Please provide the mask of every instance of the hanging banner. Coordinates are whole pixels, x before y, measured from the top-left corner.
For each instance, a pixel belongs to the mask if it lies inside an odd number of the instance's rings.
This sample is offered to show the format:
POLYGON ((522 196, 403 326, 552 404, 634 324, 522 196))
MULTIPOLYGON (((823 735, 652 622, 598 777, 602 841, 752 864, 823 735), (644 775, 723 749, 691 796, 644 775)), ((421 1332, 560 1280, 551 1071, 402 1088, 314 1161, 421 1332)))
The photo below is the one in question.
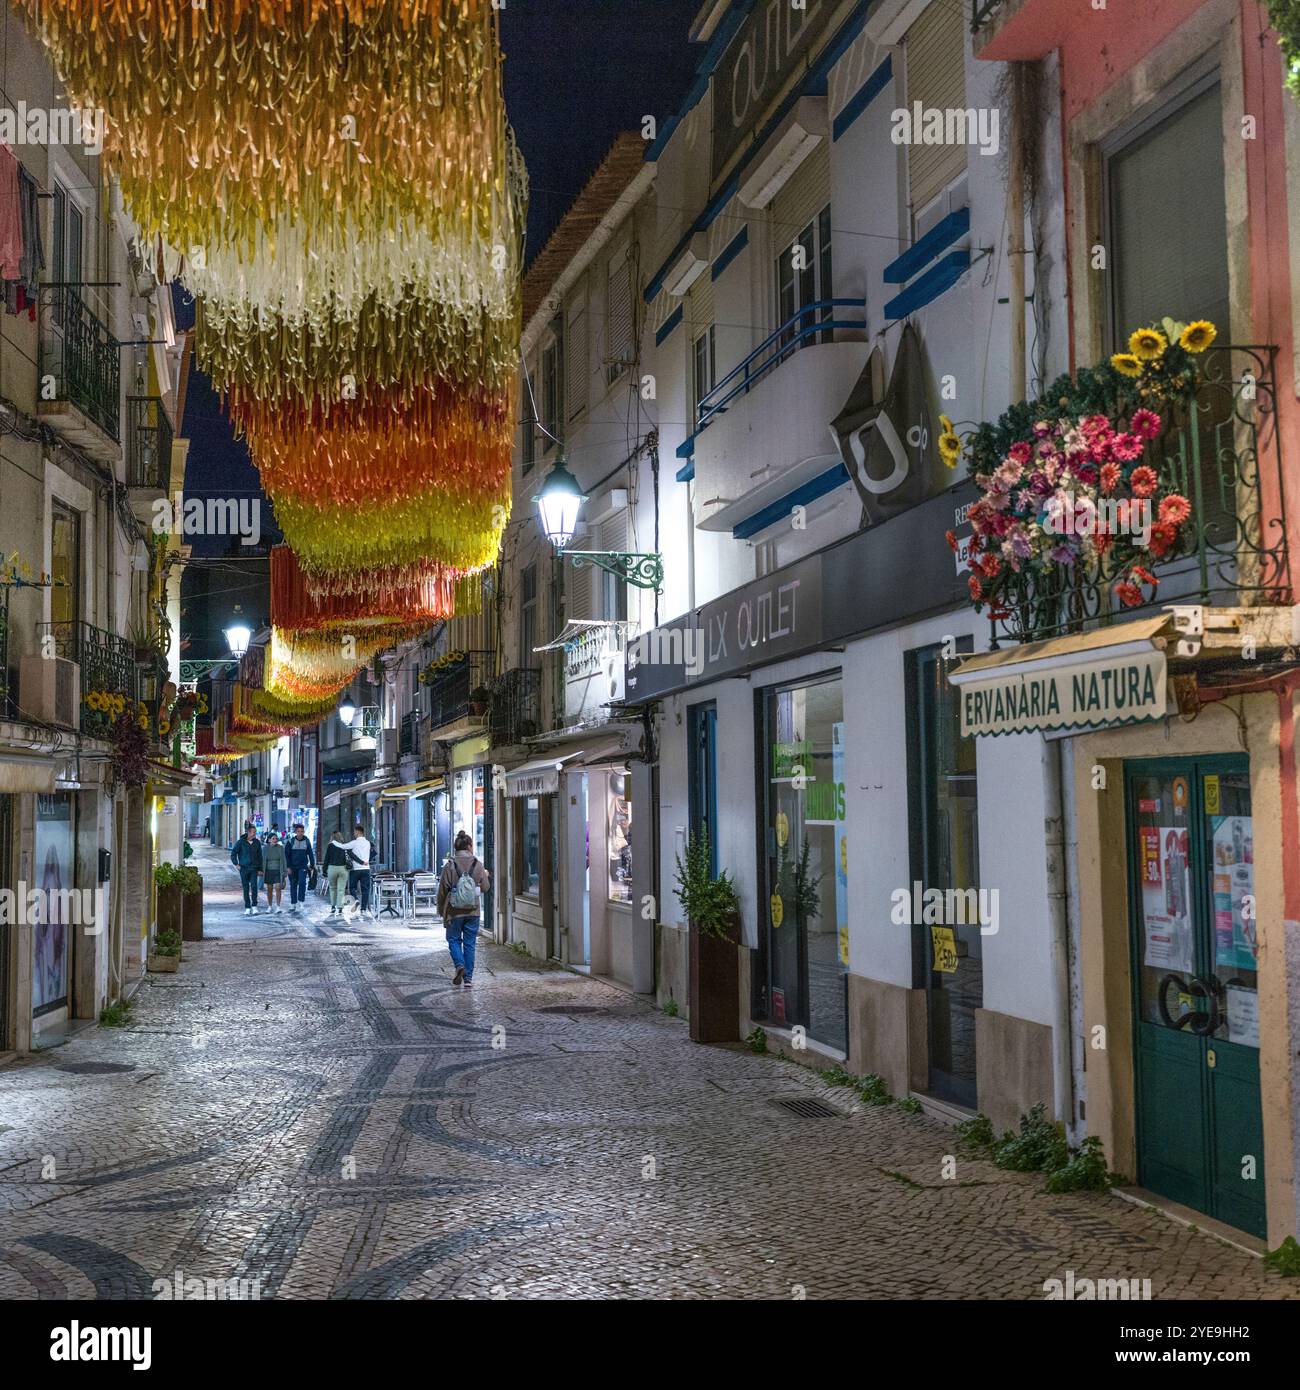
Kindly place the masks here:
POLYGON ((868 528, 906 511, 952 486, 955 477, 940 459, 926 396, 924 362, 919 334, 910 322, 904 328, 884 398, 877 400, 873 386, 873 362, 869 359, 843 408, 831 425, 843 461, 864 506, 864 523, 868 528))
POLYGON ((1153 649, 1119 657, 1106 655, 1081 662, 1036 669, 1028 663, 1019 672, 1013 665, 981 679, 953 680, 960 688, 962 736, 1124 724, 1162 718, 1167 711, 1165 652, 1153 649))

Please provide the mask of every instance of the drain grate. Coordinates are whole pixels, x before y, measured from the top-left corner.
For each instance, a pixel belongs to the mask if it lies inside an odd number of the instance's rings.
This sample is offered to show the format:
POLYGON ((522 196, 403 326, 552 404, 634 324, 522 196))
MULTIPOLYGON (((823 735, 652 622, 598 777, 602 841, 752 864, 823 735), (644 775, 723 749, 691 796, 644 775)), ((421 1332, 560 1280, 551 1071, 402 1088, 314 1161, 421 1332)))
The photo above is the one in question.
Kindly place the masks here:
POLYGON ((842 1117, 843 1112, 817 1099, 809 1097, 782 1097, 772 1099, 772 1104, 801 1118, 816 1119, 842 1117))

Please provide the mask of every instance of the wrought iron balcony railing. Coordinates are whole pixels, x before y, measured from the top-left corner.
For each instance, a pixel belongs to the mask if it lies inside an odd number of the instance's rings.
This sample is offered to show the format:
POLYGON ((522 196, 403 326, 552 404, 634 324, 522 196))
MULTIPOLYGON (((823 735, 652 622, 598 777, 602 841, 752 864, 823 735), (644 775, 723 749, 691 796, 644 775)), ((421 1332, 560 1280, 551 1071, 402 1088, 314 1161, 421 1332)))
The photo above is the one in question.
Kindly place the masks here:
POLYGON ((94 694, 120 695, 129 701, 139 700, 139 670, 132 645, 123 637, 82 621, 69 620, 38 625, 38 637, 52 639, 52 655, 76 662, 80 669, 81 704, 79 726, 82 732, 94 736, 105 735, 116 717, 110 712, 93 708, 87 700, 94 694))
POLYGON ((378 740, 382 727, 382 714, 379 706, 366 706, 357 708, 351 724, 351 741, 354 746, 364 740, 378 740))
POLYGON ((474 687, 473 674, 468 659, 453 664, 440 671, 429 680, 426 686, 429 698, 430 727, 437 729, 453 723, 467 716, 469 712, 470 692, 474 687))
POLYGON ((167 491, 170 483, 172 446, 172 429, 160 398, 153 396, 127 396, 127 439, 126 462, 128 486, 167 491))
POLYGON ((696 408, 695 435, 704 429, 737 398, 746 394, 798 349, 816 342, 830 343, 839 332, 862 334, 865 329, 865 299, 829 298, 805 305, 779 327, 700 399, 696 408), (848 314, 841 318, 839 310, 849 310, 848 314))
POLYGON ((402 717, 399 728, 399 756, 410 756, 419 752, 419 731, 420 719, 418 711, 411 711, 402 717))
POLYGON ((56 389, 53 399, 70 401, 114 441, 120 441, 121 380, 120 375, 120 344, 71 287, 57 284, 42 287, 38 361, 39 375, 52 378, 56 389))
POLYGON ((1154 456, 1147 460, 1192 504, 1182 544, 1174 555, 1149 567, 1160 583, 1143 605, 1124 606, 1115 593, 1120 576, 1102 568, 1059 565, 1047 570, 1022 570, 1002 593, 1000 607, 992 613, 993 644, 1036 640, 1143 615, 1172 603, 1243 607, 1292 603, 1283 497, 1283 472, 1276 416, 1276 347, 1226 346, 1210 348, 1203 356, 1203 381, 1195 399, 1166 413, 1164 433, 1149 446, 1154 456))
POLYGON ((492 746, 504 746, 518 743, 541 732, 541 670, 537 668, 515 668, 504 673, 493 683, 489 708, 489 736, 492 746))

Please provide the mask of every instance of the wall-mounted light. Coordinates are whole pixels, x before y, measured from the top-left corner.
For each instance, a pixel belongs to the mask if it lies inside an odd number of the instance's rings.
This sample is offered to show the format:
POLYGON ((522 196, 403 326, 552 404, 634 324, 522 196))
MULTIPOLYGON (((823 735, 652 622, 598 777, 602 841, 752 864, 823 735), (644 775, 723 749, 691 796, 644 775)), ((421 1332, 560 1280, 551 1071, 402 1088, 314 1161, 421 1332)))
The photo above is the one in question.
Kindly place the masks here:
POLYGON ((639 588, 660 591, 663 579, 662 557, 657 553, 578 551, 564 550, 577 529, 578 512, 586 497, 561 456, 536 497, 543 533, 554 546, 573 560, 575 568, 594 565, 639 588))
POLYGON ((356 707, 350 700, 346 699, 339 706, 338 713, 341 720, 346 726, 351 726, 356 713, 356 707))

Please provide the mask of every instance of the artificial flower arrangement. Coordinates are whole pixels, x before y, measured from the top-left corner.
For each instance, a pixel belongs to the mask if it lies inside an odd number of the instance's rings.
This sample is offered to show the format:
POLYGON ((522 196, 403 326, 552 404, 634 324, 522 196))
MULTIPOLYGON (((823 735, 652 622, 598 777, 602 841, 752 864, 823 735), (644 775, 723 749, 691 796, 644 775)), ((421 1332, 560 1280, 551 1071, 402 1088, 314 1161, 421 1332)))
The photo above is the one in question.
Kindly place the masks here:
POLYGON ((143 786, 148 776, 149 739, 147 718, 123 709, 115 718, 108 735, 112 749, 111 774, 113 784, 131 788, 143 786))
MULTIPOLYGON (((1213 324, 1203 320, 1184 325, 1165 318, 1160 328, 1143 327, 1130 334, 1128 351, 1114 354, 1106 364, 1058 380, 1041 400, 1014 405, 994 424, 983 424, 963 446, 981 495, 970 509, 968 592, 978 612, 986 603, 995 617, 1002 614, 1022 572, 1036 572, 1101 579, 1125 608, 1151 601, 1159 585, 1152 566, 1176 556, 1187 542, 1191 503, 1162 475, 1160 455, 1150 447, 1166 429, 1171 408, 1193 396, 1201 377, 1197 360, 1217 335, 1213 324)), ((953 444, 941 437, 939 450, 946 463, 953 444)), ((956 537, 948 532, 949 545, 957 550, 956 537)), ((944 436, 955 433, 945 418, 944 436)))
POLYGON ((418 679, 420 683, 427 683, 439 672, 451 666, 466 660, 468 652, 455 648, 434 659, 419 673, 418 679))
POLYGON ((128 703, 126 697, 119 693, 97 689, 87 692, 83 697, 83 703, 94 712, 116 719, 123 714, 128 703))

